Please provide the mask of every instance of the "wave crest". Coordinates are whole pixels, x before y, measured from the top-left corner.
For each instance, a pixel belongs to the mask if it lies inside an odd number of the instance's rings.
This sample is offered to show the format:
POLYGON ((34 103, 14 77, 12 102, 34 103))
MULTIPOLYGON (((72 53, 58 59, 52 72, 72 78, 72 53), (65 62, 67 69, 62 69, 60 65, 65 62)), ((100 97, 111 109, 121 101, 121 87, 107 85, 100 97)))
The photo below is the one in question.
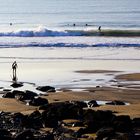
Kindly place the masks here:
POLYGON ((53 36, 51 37, 55 36, 53 37, 60 36, 119 36, 117 37, 122 36, 136 36, 140 37, 140 30, 122 30, 104 29, 100 31, 94 29, 92 30, 93 29, 85 30, 63 30, 63 31, 47 29, 48 28, 40 26, 35 30, 22 30, 7 32, 0 32, 0 36, 8 36, 25 37, 46 37, 53 36))

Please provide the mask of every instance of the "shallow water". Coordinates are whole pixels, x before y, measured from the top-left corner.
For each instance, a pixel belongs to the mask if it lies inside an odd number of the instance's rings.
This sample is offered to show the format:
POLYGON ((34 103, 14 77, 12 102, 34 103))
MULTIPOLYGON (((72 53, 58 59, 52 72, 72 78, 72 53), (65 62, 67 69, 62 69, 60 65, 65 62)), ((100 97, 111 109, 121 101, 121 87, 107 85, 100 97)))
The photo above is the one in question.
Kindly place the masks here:
POLYGON ((124 72, 139 72, 140 66, 139 59, 139 49, 137 50, 134 48, 122 48, 118 49, 112 48, 108 49, 108 48, 101 49, 95 48, 85 48, 81 49, 75 48, 52 48, 54 49, 46 48, 28 48, 5 48, 1 49, 0 53, 1 57, 0 58, 0 67, 1 65, 0 74, 1 86, 6 86, 6 81, 10 81, 12 77, 12 70, 11 66, 14 60, 16 60, 18 65, 17 73, 19 81, 23 82, 27 82, 34 83, 37 85, 49 85, 57 87, 55 88, 70 87, 85 87, 101 85, 101 86, 113 84, 109 82, 116 74, 120 74, 124 72), (76 73, 77 70, 110 70, 121 71, 123 72, 102 74, 103 73, 96 74, 92 74, 76 73), (129 52, 132 52, 131 56, 130 57, 129 52), (5 57, 7 53, 9 57, 5 57), (90 79, 88 80, 82 80, 84 79, 90 79))
POLYGON ((11 66, 12 62, 16 60, 18 64, 18 81, 32 82, 38 85, 44 85, 48 84, 56 87, 77 86, 85 86, 108 85, 108 81, 113 77, 112 75, 96 74, 91 75, 74 73, 75 70, 84 70, 88 69, 95 70, 118 70, 130 72, 138 72, 140 68, 140 48, 140 37, 135 35, 140 33, 140 12, 139 8, 140 0, 119 0, 115 1, 113 0, 73 0, 40 0, 42 1, 34 0, 12 0, 0 0, 0 68, 1 66, 0 73, 1 86, 5 86, 7 83, 1 81, 10 81, 12 73, 11 66), (104 31, 105 36, 101 36, 98 30, 98 26, 102 26, 100 31, 104 31), (91 79, 88 81, 83 81, 79 79, 91 79), (126 35, 116 35, 122 33, 126 35), (129 34, 132 34, 128 37, 125 37, 129 34), (73 26, 74 22, 76 26, 73 26), (104 80, 97 80, 102 79, 104 80), (79 82, 72 82, 77 81, 79 82))

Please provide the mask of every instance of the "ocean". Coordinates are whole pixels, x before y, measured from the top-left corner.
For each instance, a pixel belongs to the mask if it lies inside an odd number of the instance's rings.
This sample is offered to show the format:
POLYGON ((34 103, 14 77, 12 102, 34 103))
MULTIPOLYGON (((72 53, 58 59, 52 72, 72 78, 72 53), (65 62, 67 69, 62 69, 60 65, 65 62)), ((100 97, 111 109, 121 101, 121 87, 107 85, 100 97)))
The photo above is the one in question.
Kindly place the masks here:
POLYGON ((138 0, 116 0, 118 1, 110 0, 47 0, 9 0, 0 0, 0 47, 101 47, 136 47, 140 47, 140 9, 139 11, 140 1, 138 0), (101 27, 101 31, 97 30, 100 25, 101 27))
MULTIPOLYGON (((140 1, 138 0, 85 0, 11 0, 0 0, 0 56, 1 72, 0 79, 5 80, 10 77, 11 69, 11 63, 16 60, 18 62, 19 78, 21 81, 25 81, 41 83, 51 83, 56 86, 59 82, 64 84, 79 78, 83 79, 87 76, 68 73, 66 72, 84 69, 100 69, 130 71, 139 71, 140 67, 140 1), (100 25, 101 29, 99 30, 100 25), (42 75, 38 73, 42 73, 42 75)), ((92 85, 92 81, 82 81, 92 85)), ((101 81, 94 79, 96 83, 101 81)), ((105 83, 104 79, 101 83, 105 83)), ((101 77, 95 76, 100 79, 103 75, 101 77)))

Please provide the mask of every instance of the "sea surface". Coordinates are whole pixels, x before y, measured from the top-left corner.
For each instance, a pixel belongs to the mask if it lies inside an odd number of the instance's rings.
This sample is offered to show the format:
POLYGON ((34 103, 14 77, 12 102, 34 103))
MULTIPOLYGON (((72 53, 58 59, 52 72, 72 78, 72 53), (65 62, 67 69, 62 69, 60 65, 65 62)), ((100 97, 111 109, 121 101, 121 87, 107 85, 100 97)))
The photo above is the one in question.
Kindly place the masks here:
POLYGON ((111 0, 0 0, 0 47, 140 47, 140 0, 118 0, 117 1, 111 0), (101 27, 101 31, 97 30, 100 25, 101 27))
POLYGON ((52 83, 54 86, 59 85, 80 85, 93 85, 93 80, 81 80, 84 79, 94 79, 94 84, 104 84, 105 82, 110 80, 111 76, 109 77, 101 74, 89 76, 90 78, 86 75, 71 73, 72 71, 89 69, 93 70, 96 69, 117 70, 130 72, 139 71, 140 67, 140 0, 74 0, 0 0, 0 64, 1 68, 0 73, 0 80, 5 81, 12 78, 10 76, 12 72, 11 67, 12 62, 16 60, 18 64, 18 76, 19 80, 23 81, 43 83, 52 83), (98 30, 99 26, 101 26, 101 30, 98 30), (72 82, 80 80, 78 82, 72 82))

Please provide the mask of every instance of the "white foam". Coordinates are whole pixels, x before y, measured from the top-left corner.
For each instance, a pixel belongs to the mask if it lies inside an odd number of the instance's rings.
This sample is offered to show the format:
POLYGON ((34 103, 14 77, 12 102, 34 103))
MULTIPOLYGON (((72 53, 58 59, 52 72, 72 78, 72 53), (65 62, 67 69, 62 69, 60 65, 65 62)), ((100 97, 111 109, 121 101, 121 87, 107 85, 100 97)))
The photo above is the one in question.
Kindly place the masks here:
POLYGON ((54 36, 75 36, 79 35, 79 36, 83 34, 77 31, 75 32, 71 32, 63 30, 49 29, 44 26, 39 26, 36 28, 20 29, 6 30, 2 30, 4 31, 0 32, 0 36, 10 36, 25 37, 39 37, 54 36))
MULTIPOLYGON (((0 45, 1 49, 3 47, 140 47, 140 40, 138 37, 134 38, 126 37, 94 37, 76 36, 62 36, 58 37, 0 37, 0 45)), ((26 32, 24 31, 17 32, 19 31, 10 34, 16 35, 15 34, 23 35, 22 36, 28 35, 32 35, 34 33, 31 31, 26 32)), ((43 32, 36 31, 36 34, 41 35, 42 35, 48 32, 52 33, 48 30, 47 32, 45 28, 44 30, 46 31, 40 30, 43 32)), ((53 34, 56 34, 58 32, 53 32, 53 34)), ((60 32, 59 33, 60 35, 60 32)))
POLYGON ((140 30, 128 29, 120 29, 122 28, 116 29, 118 28, 114 29, 110 28, 109 29, 105 28, 103 30, 103 34, 102 32, 98 32, 98 29, 96 29, 93 27, 87 27, 80 29, 82 28, 66 28, 68 29, 61 28, 55 29, 57 28, 50 29, 49 27, 49 29, 45 26, 39 25, 41 26, 39 26, 35 28, 31 27, 33 28, 27 27, 29 28, 22 28, 18 29, 14 28, 8 29, 10 28, 4 30, 4 29, 1 30, 0 35, 1 36, 9 36, 14 37, 12 36, 21 37, 47 37, 51 36, 56 37, 61 36, 59 37, 66 36, 109 36, 107 35, 111 36, 127 36, 127 34, 131 36, 140 36, 140 30), (125 32, 125 35, 124 34, 125 32))

